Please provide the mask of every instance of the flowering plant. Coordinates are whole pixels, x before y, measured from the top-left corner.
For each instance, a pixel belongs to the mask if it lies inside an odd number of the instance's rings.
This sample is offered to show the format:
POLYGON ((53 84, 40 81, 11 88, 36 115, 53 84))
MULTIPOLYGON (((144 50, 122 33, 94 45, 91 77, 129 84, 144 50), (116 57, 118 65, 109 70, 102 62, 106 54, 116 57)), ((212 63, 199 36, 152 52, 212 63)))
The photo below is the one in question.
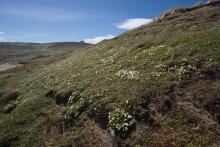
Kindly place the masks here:
POLYGON ((116 108, 115 110, 109 113, 109 127, 112 134, 119 135, 124 136, 122 135, 127 135, 127 133, 131 130, 134 125, 135 124, 134 119, 130 114, 123 109, 119 108, 116 108))
POLYGON ((137 71, 121 70, 117 73, 116 72, 116 76, 120 77, 121 79, 126 78, 130 80, 134 79, 138 79, 139 77, 139 72, 137 71))
POLYGON ((74 119, 78 117, 83 111, 88 104, 88 103, 84 98, 80 98, 78 103, 73 104, 70 108, 70 109, 65 117, 67 119, 74 119))
POLYGON ((195 72, 197 69, 198 59, 195 59, 195 62, 197 63, 194 63, 190 64, 190 63, 187 59, 183 59, 181 63, 180 70, 179 68, 179 72, 178 74, 180 75, 180 79, 182 80, 185 79, 190 78, 194 71, 195 72))

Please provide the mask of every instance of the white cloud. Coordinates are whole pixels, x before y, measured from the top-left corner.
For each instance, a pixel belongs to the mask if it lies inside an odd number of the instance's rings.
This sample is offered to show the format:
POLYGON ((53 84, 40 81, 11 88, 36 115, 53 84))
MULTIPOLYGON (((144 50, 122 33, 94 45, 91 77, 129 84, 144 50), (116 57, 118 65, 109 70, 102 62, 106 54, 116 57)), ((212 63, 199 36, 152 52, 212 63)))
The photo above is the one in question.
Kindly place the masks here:
POLYGON ((5 41, 4 37, 0 36, 0 42, 1 42, 5 41))
POLYGON ((4 35, 5 33, 4 32, 0 32, 0 42, 1 42, 5 41, 4 35))
POLYGON ((89 39, 85 39, 84 42, 94 44, 98 43, 104 40, 108 40, 113 38, 116 36, 112 35, 108 35, 106 36, 102 36, 96 37, 89 39))
POLYGON ((149 23, 153 20, 152 19, 142 18, 135 18, 131 19, 128 19, 121 23, 116 24, 117 28, 121 29, 130 30, 141 26, 149 23))

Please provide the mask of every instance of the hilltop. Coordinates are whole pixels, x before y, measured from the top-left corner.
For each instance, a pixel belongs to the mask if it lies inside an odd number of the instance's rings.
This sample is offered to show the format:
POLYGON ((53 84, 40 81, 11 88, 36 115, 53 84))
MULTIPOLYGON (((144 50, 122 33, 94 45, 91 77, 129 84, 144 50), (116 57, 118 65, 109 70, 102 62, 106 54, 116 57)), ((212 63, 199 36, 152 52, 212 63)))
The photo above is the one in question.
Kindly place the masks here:
POLYGON ((23 72, 11 77, 4 77, 11 83, 0 86, 1 95, 0 102, 0 143, 4 146, 113 146, 165 146, 216 146, 220 145, 220 51, 220 2, 216 2, 190 8, 179 8, 170 11, 161 17, 148 24, 122 34, 110 40, 104 41, 87 49, 70 54, 67 58, 35 70, 31 73, 23 72))

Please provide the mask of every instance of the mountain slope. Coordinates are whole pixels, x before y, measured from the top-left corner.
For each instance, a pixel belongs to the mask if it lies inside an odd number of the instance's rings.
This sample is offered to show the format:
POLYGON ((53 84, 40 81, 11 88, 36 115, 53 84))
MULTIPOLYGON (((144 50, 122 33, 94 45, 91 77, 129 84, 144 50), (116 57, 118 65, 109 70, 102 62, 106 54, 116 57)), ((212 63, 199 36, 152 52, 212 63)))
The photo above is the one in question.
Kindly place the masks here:
POLYGON ((7 87, 15 90, 8 95, 2 93, 1 100, 2 111, 0 121, 0 143, 4 145, 45 146, 111 146, 115 144, 119 145, 142 146, 205 146, 220 145, 219 127, 220 119, 220 92, 220 63, 220 3, 214 3, 200 7, 175 9, 149 24, 123 34, 111 40, 104 41, 89 49, 75 54, 59 63, 52 64, 34 73, 21 75, 17 78, 22 79, 7 87))

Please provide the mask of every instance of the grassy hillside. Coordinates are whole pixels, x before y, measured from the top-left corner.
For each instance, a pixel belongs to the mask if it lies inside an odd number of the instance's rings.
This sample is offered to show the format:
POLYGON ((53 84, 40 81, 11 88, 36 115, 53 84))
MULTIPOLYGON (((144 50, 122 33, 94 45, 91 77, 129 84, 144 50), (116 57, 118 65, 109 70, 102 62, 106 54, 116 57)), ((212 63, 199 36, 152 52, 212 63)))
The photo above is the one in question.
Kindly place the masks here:
MULTIPOLYGON (((66 42, 44 43, 30 43, 10 42, 0 42, 0 87, 5 87, 5 85, 10 85, 10 81, 11 82, 15 81, 9 79, 17 79, 16 77, 20 74, 30 74, 31 72, 35 72, 36 69, 40 69, 43 68, 48 65, 53 63, 58 62, 68 57, 73 53, 83 50, 89 47, 91 45, 81 42, 66 42)), ((2 91, 0 88, 0 92, 2 91)))
POLYGON ((220 96, 220 58, 220 4, 216 3, 194 8, 182 8, 176 9, 151 23, 134 30, 125 33, 111 40, 101 42, 87 50, 77 52, 61 62, 52 64, 31 73, 23 73, 11 78, 11 84, 0 85, 1 91, 0 144, 7 146, 88 146, 110 146, 114 145, 129 146, 204 146, 220 145, 220 96))

